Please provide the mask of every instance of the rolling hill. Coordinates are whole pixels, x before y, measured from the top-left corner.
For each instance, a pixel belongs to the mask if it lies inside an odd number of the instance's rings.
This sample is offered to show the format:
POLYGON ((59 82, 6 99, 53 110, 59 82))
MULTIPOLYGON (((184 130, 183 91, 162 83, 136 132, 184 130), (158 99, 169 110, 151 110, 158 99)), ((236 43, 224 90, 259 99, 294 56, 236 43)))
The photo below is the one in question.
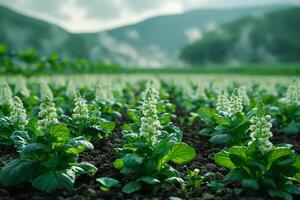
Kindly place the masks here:
POLYGON ((193 64, 218 63, 255 63, 259 62, 268 63, 293 62, 299 62, 300 58, 300 39, 299 35, 300 31, 300 7, 274 12, 263 15, 245 17, 224 25, 218 29, 204 34, 203 38, 183 48, 180 57, 187 62, 193 64))
POLYGON ((95 33, 81 33, 79 34, 71 33, 53 24, 47 22, 23 15, 0 5, 0 43, 6 44, 12 49, 25 49, 32 47, 43 54, 48 54, 52 52, 56 52, 64 56, 69 57, 96 59, 100 59, 106 62, 113 62, 128 66, 148 66, 157 67, 169 65, 179 65, 180 61, 177 59, 182 47, 202 37, 206 32, 218 29, 222 24, 233 21, 245 16, 259 16, 272 11, 286 9, 291 6, 271 6, 215 10, 211 9, 205 10, 196 10, 180 14, 155 17, 135 24, 95 33))

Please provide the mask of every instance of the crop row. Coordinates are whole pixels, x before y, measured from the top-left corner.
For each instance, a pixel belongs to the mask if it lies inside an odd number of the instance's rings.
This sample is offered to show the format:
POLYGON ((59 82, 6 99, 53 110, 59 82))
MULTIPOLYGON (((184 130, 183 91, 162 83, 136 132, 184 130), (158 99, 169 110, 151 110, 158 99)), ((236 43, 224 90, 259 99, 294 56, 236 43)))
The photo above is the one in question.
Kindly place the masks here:
POLYGON ((111 136, 118 129, 122 129, 122 147, 115 149, 119 157, 112 165, 125 177, 120 180, 110 177, 95 177, 104 192, 119 186, 124 193, 133 193, 145 187, 155 187, 173 185, 179 185, 183 190, 187 188, 199 188, 203 183, 215 187, 223 187, 223 183, 207 182, 210 173, 203 174, 197 169, 189 169, 185 175, 177 170, 175 165, 185 165, 195 158, 197 149, 183 142, 184 134, 179 127, 201 123, 206 126, 194 132, 208 138, 210 142, 225 147, 214 155, 215 164, 228 169, 224 182, 238 183, 236 193, 263 191, 273 197, 277 196, 286 199, 291 199, 293 194, 300 194, 297 182, 300 182, 300 156, 296 154, 291 144, 272 144, 271 139, 275 130, 276 134, 294 135, 300 133, 300 90, 296 80, 288 82, 272 81, 262 87, 263 83, 227 81, 217 82, 213 80, 199 81, 167 81, 161 78, 153 78, 149 81, 141 77, 134 80, 125 80, 121 78, 98 82, 91 77, 85 81, 77 79, 57 79, 45 78, 25 79, 21 77, 13 77, 6 79, 0 79, 0 147, 18 152, 18 158, 0 164, 0 183, 6 188, 30 182, 34 188, 51 194, 60 188, 72 190, 76 177, 85 174, 93 176, 98 169, 89 162, 79 160, 79 156, 84 152, 94 148, 93 144, 111 136))

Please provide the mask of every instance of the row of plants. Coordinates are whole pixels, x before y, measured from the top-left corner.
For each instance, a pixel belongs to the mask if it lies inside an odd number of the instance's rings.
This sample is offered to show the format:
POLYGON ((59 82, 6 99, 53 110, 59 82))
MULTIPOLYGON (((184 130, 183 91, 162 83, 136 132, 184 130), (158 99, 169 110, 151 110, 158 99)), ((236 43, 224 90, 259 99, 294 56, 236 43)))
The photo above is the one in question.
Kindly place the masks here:
POLYGON ((120 65, 115 64, 107 63, 99 61, 89 61, 86 59, 78 59, 63 57, 55 53, 47 55, 42 55, 38 54, 36 50, 32 48, 25 50, 15 51, 10 49, 5 45, 0 43, 0 74, 20 74, 24 75, 29 76, 37 74, 41 75, 41 74, 66 73, 95 73, 104 72, 106 73, 115 72, 121 69, 120 65))
POLYGON ((81 153, 93 149, 93 145, 110 136, 117 127, 122 129, 122 146, 115 149, 119 157, 112 164, 123 176, 120 180, 110 177, 95 177, 104 192, 119 186, 124 193, 132 193, 145 188, 167 187, 173 185, 178 185, 184 190, 188 188, 199 188, 204 183, 212 187, 223 187, 226 182, 237 182, 236 195, 251 194, 255 191, 265 192, 272 197, 278 197, 289 199, 300 193, 297 183, 300 182, 300 156, 295 153, 290 144, 274 144, 270 142, 274 128, 281 134, 299 134, 299 88, 295 80, 290 85, 275 84, 276 94, 252 84, 250 88, 241 87, 235 83, 224 84, 222 89, 208 81, 206 86, 183 83, 153 79, 150 85, 143 78, 132 81, 117 80, 93 84, 91 76, 88 83, 75 84, 74 80, 65 80, 63 84, 44 79, 40 80, 10 79, 8 83, 2 82, 0 89, 0 111, 1 115, 0 128, 0 146, 18 152, 18 158, 5 164, 0 171, 0 183, 5 187, 10 187, 28 182, 36 189, 50 193, 54 192, 59 188, 72 190, 76 177, 84 174, 95 175, 97 168, 90 163, 79 160, 81 153), (197 149, 183 142, 184 134, 178 127, 185 125, 192 127, 197 122, 206 126, 194 133, 208 138, 211 143, 222 146, 223 150, 214 155, 215 164, 227 168, 229 172, 223 183, 203 181, 213 173, 202 174, 198 169, 189 169, 185 172, 177 170, 176 165, 184 165, 192 161, 197 154, 197 149))

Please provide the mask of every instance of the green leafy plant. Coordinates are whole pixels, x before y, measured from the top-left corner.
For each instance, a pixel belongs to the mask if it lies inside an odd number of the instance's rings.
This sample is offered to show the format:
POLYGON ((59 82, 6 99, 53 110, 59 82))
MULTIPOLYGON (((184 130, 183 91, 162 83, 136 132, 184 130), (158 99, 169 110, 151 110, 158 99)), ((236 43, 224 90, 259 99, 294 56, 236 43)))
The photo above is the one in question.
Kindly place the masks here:
POLYGON ((284 133, 288 135, 295 135, 300 133, 300 108, 299 110, 300 104, 300 88, 295 79, 289 86, 286 92, 285 97, 279 100, 275 105, 270 108, 271 112, 274 117, 273 124, 277 127, 284 133))
POLYGON ((125 143, 123 147, 117 150, 121 158, 116 160, 114 163, 114 167, 120 170, 124 174, 129 176, 131 181, 124 185, 122 191, 126 193, 131 193, 141 189, 143 184, 154 185, 162 183, 168 183, 179 182, 183 187, 184 183, 184 180, 180 178, 179 173, 170 165, 167 163, 172 162, 175 164, 185 164, 194 158, 196 154, 195 150, 187 144, 181 142, 182 133, 174 127, 168 125, 161 127, 156 108, 157 104, 157 94, 155 90, 149 87, 145 95, 142 110, 143 116, 138 130, 136 124, 134 124, 123 133, 123 138, 125 143))
POLYGON ((74 184, 76 176, 86 173, 94 174, 97 169, 91 164, 87 162, 78 163, 78 155, 87 149, 93 149, 93 145, 87 141, 84 137, 80 136, 75 138, 71 138, 69 130, 65 124, 60 124, 57 119, 55 113, 55 106, 49 99, 41 105, 41 110, 39 114, 42 117, 39 121, 35 120, 31 120, 28 125, 27 129, 14 132, 11 137, 19 153, 20 157, 19 159, 12 160, 3 167, 0 172, 0 183, 4 186, 11 186, 23 183, 24 182, 31 182, 33 187, 39 190, 50 193, 54 192, 59 188, 64 188, 71 190, 74 184))
POLYGON ((254 110, 255 114, 251 119, 250 134, 251 139, 246 146, 234 146, 228 149, 222 151, 215 155, 214 160, 219 165, 230 169, 230 172, 226 175, 225 180, 232 182, 240 182, 243 190, 246 191, 265 191, 272 197, 278 196, 287 200, 293 199, 291 194, 300 194, 300 189, 292 183, 296 182, 300 182, 300 156, 296 154, 291 148, 291 145, 280 145, 274 146, 268 139, 273 136, 270 131, 271 125, 270 121, 271 117, 269 115, 265 115, 262 103, 260 102, 254 110))
POLYGON ((0 117, 0 144, 5 145, 11 146, 13 143, 10 137, 13 132, 19 130, 23 130, 27 127, 28 121, 26 111, 23 106, 23 104, 20 98, 18 97, 14 97, 10 110, 10 116, 8 117, 0 117))
POLYGON ((79 136, 85 136, 88 140, 95 141, 96 141, 104 137, 105 137, 109 136, 114 129, 116 124, 103 118, 101 118, 100 113, 90 112, 87 104, 85 99, 80 95, 79 91, 78 91, 75 96, 75 101, 74 99, 75 106, 73 110, 73 113, 71 117, 64 115, 63 117, 64 121, 68 124, 71 129, 71 131, 72 135, 79 136))
POLYGON ((225 143, 231 145, 239 145, 244 143, 248 138, 246 131, 249 127, 250 123, 249 124, 249 119, 253 113, 250 112, 246 114, 243 111, 243 97, 239 94, 239 90, 235 89, 230 97, 229 97, 225 91, 219 92, 216 105, 216 111, 209 109, 204 109, 199 111, 204 111, 200 115, 203 121, 209 123, 214 124, 212 127, 206 128, 201 131, 200 134, 207 135, 211 137, 210 142, 217 144, 221 144, 225 143))

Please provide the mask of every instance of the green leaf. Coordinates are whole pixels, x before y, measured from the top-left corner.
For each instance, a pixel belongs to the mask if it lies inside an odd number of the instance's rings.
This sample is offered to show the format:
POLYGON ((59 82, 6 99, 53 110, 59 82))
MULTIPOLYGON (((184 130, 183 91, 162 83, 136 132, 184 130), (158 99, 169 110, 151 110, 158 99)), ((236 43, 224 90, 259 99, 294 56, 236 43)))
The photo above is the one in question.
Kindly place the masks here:
POLYGON ((140 178, 139 177, 138 181, 142 181, 148 184, 151 184, 152 185, 160 183, 161 182, 157 179, 152 177, 146 176, 144 176, 140 178))
POLYGON ((67 153, 71 153, 75 155, 76 155, 86 150, 87 149, 94 149, 93 145, 84 138, 86 137, 80 136, 79 137, 73 138, 68 145, 69 147, 66 151, 67 153))
POLYGON ((168 113, 164 113, 160 115, 159 116, 159 120, 162 125, 166 124, 170 122, 172 118, 172 114, 168 113))
POLYGON ((133 122, 138 122, 140 118, 138 114, 137 110, 133 109, 127 109, 127 115, 129 119, 133 122))
POLYGON ((182 188, 185 186, 185 182, 182 178, 178 177, 174 176, 176 177, 170 177, 166 179, 165 178, 165 182, 172 183, 179 183, 182 188))
POLYGON ((282 188, 289 193, 293 194, 300 195, 300 187, 295 185, 290 184, 286 185, 282 188))
POLYGON ((108 121, 104 119, 101 119, 100 124, 101 128, 105 130, 106 131, 110 132, 113 131, 116 125, 116 123, 114 122, 108 121))
POLYGON ((127 154, 127 155, 123 157, 124 166, 129 167, 135 167, 141 164, 143 160, 144 159, 136 154, 127 154))
POLYGON ((244 179, 241 181, 243 188, 250 190, 259 190, 259 185, 257 181, 253 179, 244 179))
POLYGON ((229 169, 233 169, 235 167, 234 163, 230 160, 229 153, 228 151, 224 150, 220 151, 222 152, 217 153, 214 157, 215 162, 220 166, 222 166, 229 169))
POLYGON ((292 150, 290 148, 286 147, 275 147, 271 149, 266 155, 266 157, 268 161, 269 165, 270 165, 276 161, 276 160, 285 156, 293 154, 292 150))
POLYGON ((214 144, 223 144, 229 142, 232 138, 232 136, 228 134, 219 134, 219 133, 215 135, 210 138, 212 139, 208 140, 214 144))
POLYGON ((247 164, 247 148, 242 146, 234 146, 229 149, 229 155, 230 159, 234 164, 236 166, 243 166, 247 164))
POLYGON ((92 164, 88 162, 84 161, 82 162, 77 164, 77 168, 78 167, 82 169, 81 172, 78 173, 78 175, 89 173, 93 174, 94 175, 97 171, 98 169, 92 164))
POLYGON ((129 194, 137 191, 141 189, 142 187, 141 183, 136 181, 133 181, 128 183, 122 188, 122 192, 129 194))
POLYGON ((215 181, 213 181, 211 182, 206 185, 210 187, 218 190, 223 188, 224 187, 224 183, 219 182, 215 181))
POLYGON ((184 164, 194 159, 196 155, 196 152, 194 148, 184 143, 178 143, 174 144, 168 153, 163 159, 163 163, 167 163, 169 160, 176 164, 184 164))
POLYGON ((234 168, 236 169, 232 169, 224 178, 224 180, 233 182, 236 181, 241 181, 241 180, 249 178, 249 174, 248 173, 245 169, 241 168, 234 168))
POLYGON ((18 184, 23 182, 28 181, 33 177, 35 176, 37 169, 37 163, 33 161, 21 160, 12 160, 12 161, 5 165, 0 172, 0 181, 2 185, 6 186, 10 186, 18 184))
POLYGON ((106 177, 100 177, 102 178, 98 178, 95 180, 101 184, 101 185, 107 188, 109 188, 114 187, 119 185, 120 183, 117 179, 106 177))
POLYGON ((13 140, 15 147, 19 150, 20 150, 24 147, 30 142, 30 138, 27 132, 25 131, 14 131, 11 136, 12 141, 13 140))
POLYGON ((70 191, 72 190, 75 180, 75 175, 73 174, 68 173, 65 171, 52 171, 43 174, 34 179, 32 183, 32 186, 37 189, 48 193, 52 193, 56 191, 59 188, 65 188, 69 190, 70 191))
POLYGON ((174 139, 174 134, 170 134, 170 135, 159 142, 160 143, 155 144, 155 145, 153 149, 152 158, 154 158, 158 156, 160 158, 165 155, 167 154, 170 149, 176 142, 174 139))
POLYGON ((50 150, 46 145, 39 143, 31 143, 29 144, 22 149, 21 153, 24 154, 29 154, 39 152, 37 151, 49 152, 50 150))
POLYGON ((67 126, 68 125, 62 124, 58 124, 53 126, 52 126, 49 133, 52 137, 52 141, 54 146, 60 146, 66 144, 69 140, 69 130, 67 126))
POLYGON ((123 160, 121 159, 116 159, 113 164, 113 166, 117 169, 121 169, 124 165, 123 160))
POLYGON ((292 195, 287 192, 286 192, 282 190, 269 190, 268 192, 271 197, 280 197, 284 199, 285 200, 293 200, 293 199, 292 195))
POLYGON ((299 133, 300 132, 300 128, 296 125, 298 124, 291 123, 289 124, 288 125, 288 126, 282 129, 283 132, 288 135, 295 135, 299 133))

